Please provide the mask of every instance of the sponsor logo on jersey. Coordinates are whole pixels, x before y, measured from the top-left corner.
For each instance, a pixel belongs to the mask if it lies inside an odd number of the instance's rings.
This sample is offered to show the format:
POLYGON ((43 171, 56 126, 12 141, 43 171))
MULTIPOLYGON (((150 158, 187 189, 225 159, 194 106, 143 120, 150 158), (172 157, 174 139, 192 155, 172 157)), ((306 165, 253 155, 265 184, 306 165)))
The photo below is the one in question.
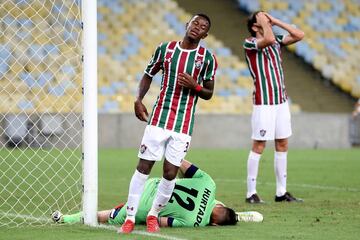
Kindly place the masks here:
POLYGON ((147 147, 145 144, 142 144, 140 147, 140 153, 142 154, 146 151, 147 147))
POLYGON ((263 138, 265 136, 266 132, 266 130, 262 130, 264 129, 260 130, 260 134, 263 138))

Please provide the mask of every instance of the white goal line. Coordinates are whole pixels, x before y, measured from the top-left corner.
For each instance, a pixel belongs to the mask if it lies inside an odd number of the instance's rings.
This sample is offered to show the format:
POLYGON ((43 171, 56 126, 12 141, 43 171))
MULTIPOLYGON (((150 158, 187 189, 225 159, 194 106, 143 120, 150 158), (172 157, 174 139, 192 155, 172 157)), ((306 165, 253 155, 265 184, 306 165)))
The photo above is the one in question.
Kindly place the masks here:
MULTIPOLYGON (((136 230, 132 232, 134 234, 146 236, 155 237, 163 239, 172 240, 187 240, 183 238, 179 238, 167 235, 160 234, 154 233, 149 233, 145 231, 140 231, 136 230)), ((111 225, 107 225, 101 224, 100 225, 96 227, 101 228, 112 230, 113 230, 117 231, 118 229, 119 228, 111 225)))
MULTIPOLYGON (((43 217, 37 217, 21 214, 5 213, 7 212, 0 211, 0 216, 2 216, 14 218, 18 218, 35 221, 42 222, 52 222, 49 215, 49 218, 43 217)), ((156 238, 160 239, 173 240, 186 240, 188 239, 174 237, 172 236, 160 234, 153 233, 149 233, 145 231, 142 231, 136 230, 131 233, 133 234, 147 236, 156 238)), ((105 229, 115 231, 119 230, 118 229, 118 227, 110 225, 101 224, 95 227, 96 228, 105 229)))
POLYGON ((52 222, 50 215, 49 214, 49 218, 43 217, 36 217, 28 215, 20 214, 9 213, 1 211, 0 212, 0 216, 3 216, 13 218, 20 218, 22 219, 35 221, 42 222, 52 222))

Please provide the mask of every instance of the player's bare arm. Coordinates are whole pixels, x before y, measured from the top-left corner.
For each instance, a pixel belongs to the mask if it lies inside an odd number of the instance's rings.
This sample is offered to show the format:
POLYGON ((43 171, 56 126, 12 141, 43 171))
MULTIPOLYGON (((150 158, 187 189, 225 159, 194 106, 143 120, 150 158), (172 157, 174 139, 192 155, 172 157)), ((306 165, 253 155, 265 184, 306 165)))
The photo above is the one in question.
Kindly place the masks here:
POLYGON ((147 122, 148 121, 148 117, 149 115, 146 107, 145 106, 142 102, 142 100, 146 94, 150 87, 152 80, 152 79, 148 74, 144 74, 139 84, 138 92, 137 97, 134 103, 134 109, 136 117, 140 120, 143 121, 147 122))
POLYGON ((192 91, 196 91, 199 97, 205 100, 210 100, 213 94, 214 85, 214 81, 204 81, 203 83, 203 87, 198 88, 199 84, 193 79, 193 77, 187 73, 180 73, 178 76, 178 82, 180 86, 188 88, 194 90, 192 91))
POLYGON ((104 211, 100 211, 97 213, 98 221, 99 223, 103 224, 107 223, 111 212, 111 210, 102 210, 104 211))
POLYGON ((188 169, 192 166, 192 163, 184 159, 183 160, 181 163, 180 168, 180 172, 184 174, 185 174, 188 169))
POLYGON ((302 40, 304 38, 305 34, 304 32, 289 24, 285 23, 278 19, 274 17, 267 13, 264 13, 268 18, 270 21, 271 25, 275 25, 285 30, 290 33, 288 34, 282 42, 285 45, 289 45, 297 42, 302 40))
POLYGON ((257 21, 258 22, 254 24, 254 27, 259 29, 260 32, 262 29, 262 34, 257 34, 256 39, 257 37, 257 47, 260 49, 264 48, 271 45, 275 43, 275 37, 272 30, 271 26, 270 21, 264 12, 260 12, 256 15, 257 21))

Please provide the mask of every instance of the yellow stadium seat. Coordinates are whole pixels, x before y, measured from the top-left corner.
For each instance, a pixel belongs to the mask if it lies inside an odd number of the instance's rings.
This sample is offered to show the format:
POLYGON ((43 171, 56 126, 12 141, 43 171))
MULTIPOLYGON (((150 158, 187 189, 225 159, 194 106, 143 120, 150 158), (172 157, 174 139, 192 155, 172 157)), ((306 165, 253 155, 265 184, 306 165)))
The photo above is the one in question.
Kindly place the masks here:
POLYGON ((348 23, 348 19, 344 17, 340 17, 336 19, 336 23, 339 25, 344 25, 348 23))
POLYGON ((326 57, 323 55, 318 55, 314 57, 314 63, 313 63, 316 70, 317 68, 318 72, 319 70, 320 72, 323 67, 324 66, 327 64, 327 57, 326 57))
POLYGON ((288 2, 284 1, 279 1, 274 5, 275 9, 276 9, 284 11, 289 9, 289 5, 288 2))
POLYGON ((331 10, 332 7, 330 3, 325 1, 321 1, 323 2, 319 2, 318 5, 318 9, 321 11, 327 11, 331 10))

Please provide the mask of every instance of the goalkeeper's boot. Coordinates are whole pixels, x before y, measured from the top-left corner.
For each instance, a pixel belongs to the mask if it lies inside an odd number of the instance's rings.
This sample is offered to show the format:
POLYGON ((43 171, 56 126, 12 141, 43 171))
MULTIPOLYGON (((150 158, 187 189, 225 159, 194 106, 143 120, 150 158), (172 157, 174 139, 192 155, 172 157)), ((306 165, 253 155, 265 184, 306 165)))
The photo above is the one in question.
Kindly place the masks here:
POLYGON ((152 233, 160 231, 159 223, 158 222, 158 218, 155 216, 149 215, 151 216, 147 216, 146 220, 147 230, 148 232, 152 233))
POLYGON ((123 224, 119 230, 118 232, 121 233, 127 234, 131 233, 134 229, 135 224, 132 220, 128 219, 123 223, 123 224))
POLYGON ((280 196, 275 196, 275 202, 303 202, 303 199, 297 198, 296 198, 291 194, 288 192, 285 193, 285 194, 279 197, 280 196))
POLYGON ((63 216, 63 214, 59 211, 57 210, 53 212, 51 216, 52 220, 56 223, 64 223, 63 216))
POLYGON ((262 222, 263 220, 263 215, 261 213, 254 211, 250 211, 246 212, 236 212, 237 220, 237 221, 242 222, 262 222))

